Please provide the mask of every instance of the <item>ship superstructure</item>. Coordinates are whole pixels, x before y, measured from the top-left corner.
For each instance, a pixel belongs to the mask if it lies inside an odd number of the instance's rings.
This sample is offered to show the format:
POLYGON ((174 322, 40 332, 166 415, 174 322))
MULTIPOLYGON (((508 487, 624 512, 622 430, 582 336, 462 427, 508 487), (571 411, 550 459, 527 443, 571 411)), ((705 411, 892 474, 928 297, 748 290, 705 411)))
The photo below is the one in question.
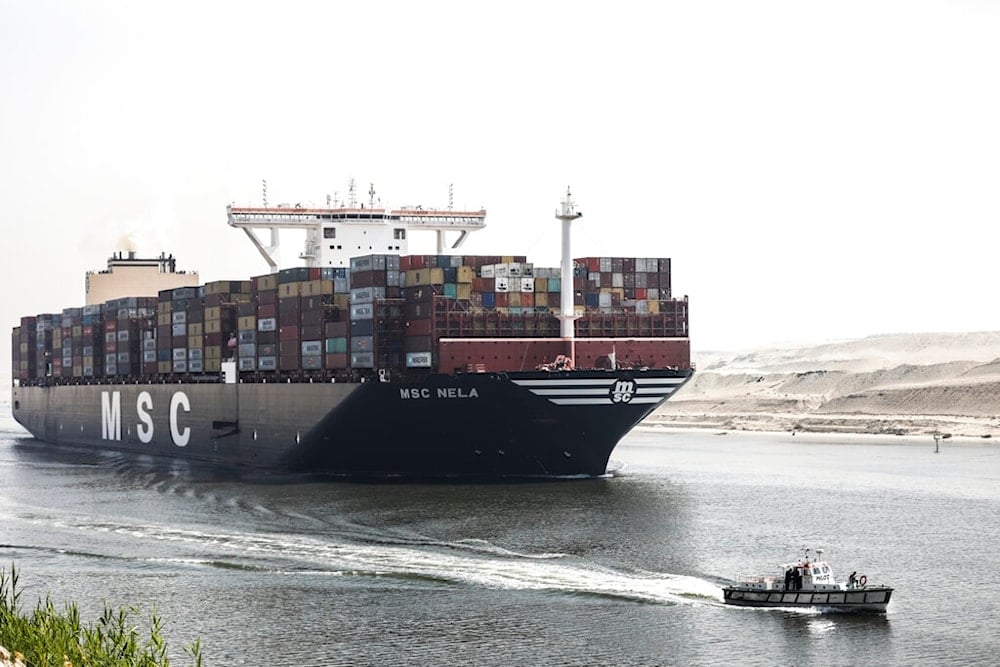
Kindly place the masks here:
POLYGON ((268 206, 266 201, 261 207, 227 206, 228 221, 231 226, 243 229, 273 271, 279 267, 275 252, 280 246, 280 230, 305 230, 305 248, 299 256, 307 267, 349 267, 352 257, 375 254, 408 255, 408 235, 414 231, 434 232, 437 237, 437 254, 444 255, 446 248, 446 234, 457 231, 459 235, 450 248, 457 249, 463 244, 469 233, 485 227, 486 211, 457 211, 450 209, 425 209, 421 206, 407 206, 394 209, 382 207, 381 201, 376 199, 374 185, 369 188, 369 204, 359 203, 353 195, 353 180, 350 187, 351 199, 334 206, 331 200, 325 208, 299 204, 268 206), (265 244, 255 230, 269 230, 269 242, 265 244))

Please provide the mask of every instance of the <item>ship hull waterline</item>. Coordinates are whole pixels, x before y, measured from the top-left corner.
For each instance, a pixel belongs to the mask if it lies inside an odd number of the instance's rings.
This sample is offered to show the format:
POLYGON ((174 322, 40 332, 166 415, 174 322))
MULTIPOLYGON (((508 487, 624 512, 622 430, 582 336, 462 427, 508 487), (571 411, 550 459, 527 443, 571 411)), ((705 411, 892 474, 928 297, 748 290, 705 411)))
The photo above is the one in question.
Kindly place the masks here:
POLYGON ((437 374, 416 385, 396 382, 329 383, 269 383, 93 384, 13 387, 12 414, 36 439, 49 443, 210 462, 278 472, 305 472, 357 478, 585 478, 605 475, 611 454, 620 439, 682 386, 691 376, 690 370, 654 369, 647 370, 437 374))
POLYGON ((865 588, 831 591, 773 591, 735 587, 723 588, 725 604, 744 607, 794 609, 816 609, 824 612, 857 613, 885 613, 893 591, 892 588, 878 586, 865 588))

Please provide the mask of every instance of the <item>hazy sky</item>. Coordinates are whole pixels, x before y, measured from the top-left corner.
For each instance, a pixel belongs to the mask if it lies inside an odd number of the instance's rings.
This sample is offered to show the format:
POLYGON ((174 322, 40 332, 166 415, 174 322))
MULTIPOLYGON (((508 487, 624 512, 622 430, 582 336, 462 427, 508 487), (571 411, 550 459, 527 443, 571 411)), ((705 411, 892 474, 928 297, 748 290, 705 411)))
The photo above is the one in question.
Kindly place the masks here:
MULTIPOLYGON (((465 243, 465 254, 526 254, 538 265, 557 265, 559 227, 552 215, 568 184, 585 216, 577 226, 573 255, 670 256, 676 294, 689 294, 694 350, 743 348, 780 341, 819 341, 893 332, 999 330, 995 241, 1000 201, 1000 3, 951 0, 802 2, 281 2, 0 1, 0 196, 4 232, 0 321, 6 337, 20 316, 83 305, 84 271, 103 268, 122 238, 131 237, 143 255, 171 252, 205 281, 263 274, 267 267, 242 233, 226 225, 226 203, 259 203, 262 178, 268 181, 270 202, 323 202, 355 176, 363 192, 371 181, 385 203, 444 206, 453 182, 456 207, 488 208, 488 227, 465 243)), ((10 354, 0 354, 0 379, 9 385, 10 354)), ((299 246, 285 245, 284 265, 293 265, 299 246)))

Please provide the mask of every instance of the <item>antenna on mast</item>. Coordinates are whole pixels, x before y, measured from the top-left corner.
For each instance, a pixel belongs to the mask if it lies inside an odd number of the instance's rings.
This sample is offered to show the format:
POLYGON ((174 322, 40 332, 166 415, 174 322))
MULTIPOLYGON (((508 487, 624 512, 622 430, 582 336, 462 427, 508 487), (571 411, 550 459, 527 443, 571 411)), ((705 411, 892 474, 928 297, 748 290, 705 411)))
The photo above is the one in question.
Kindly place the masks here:
POLYGON ((448 210, 453 210, 453 203, 454 199, 453 194, 453 184, 449 184, 448 206, 448 210))
POLYGON ((267 183, 266 179, 262 179, 262 191, 263 207, 266 208, 268 207, 267 192, 267 183))
POLYGON ((355 180, 352 176, 349 180, 348 200, 350 208, 357 208, 356 188, 356 184, 355 180))
POLYGON ((370 197, 369 203, 371 209, 375 207, 375 198, 376 192, 374 188, 374 184, 370 182, 370 187, 368 193, 370 197))

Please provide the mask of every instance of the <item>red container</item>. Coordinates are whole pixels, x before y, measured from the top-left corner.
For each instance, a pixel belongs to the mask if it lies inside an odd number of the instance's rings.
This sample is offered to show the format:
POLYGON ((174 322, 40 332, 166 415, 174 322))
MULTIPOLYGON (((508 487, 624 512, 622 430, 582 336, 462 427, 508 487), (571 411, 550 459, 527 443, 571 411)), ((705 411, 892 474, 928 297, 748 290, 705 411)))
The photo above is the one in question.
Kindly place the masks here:
POLYGON ((481 340, 440 340, 438 348, 438 367, 442 369, 464 368, 476 372, 491 372, 509 370, 530 370, 543 363, 552 362, 558 355, 566 353, 566 343, 559 339, 524 339, 514 338, 507 340, 494 338, 481 340))
POLYGON ((406 303, 404 309, 404 317, 410 320, 427 318, 431 316, 433 312, 433 303, 421 302, 423 303, 406 303))
MULTIPOLYGON (((323 314, 322 310, 303 310, 300 317, 300 322, 303 327, 313 325, 320 326, 323 321, 323 314)), ((306 335, 305 339, 309 339, 306 335)))
POLYGON ((275 303, 271 303, 269 304, 259 304, 257 310, 257 315, 258 319, 269 319, 277 317, 277 307, 275 303))
POLYGON ((387 272, 384 270, 369 270, 356 272, 351 274, 350 283, 351 288, 378 287, 385 287, 387 284, 387 272))
MULTIPOLYGON (((412 255, 405 258, 408 260, 409 267, 407 270, 423 269, 428 267, 427 256, 421 255, 412 255)), ((401 265, 402 267, 402 260, 401 265)))
POLYGON ((299 326, 289 325, 287 326, 281 326, 279 329, 279 333, 278 337, 279 341, 299 341, 299 326))
POLYGON ((407 335, 404 339, 404 351, 409 352, 427 352, 432 350, 433 340, 431 336, 415 336, 407 335))
POLYGON ((411 319, 407 321, 405 333, 408 336, 421 336, 430 335, 433 331, 433 319, 429 318, 424 318, 420 319, 411 319))
POLYGON ((323 336, 323 328, 322 324, 308 325, 303 324, 300 330, 300 336, 302 341, 315 340, 320 340, 323 336))
POLYGON ((472 292, 479 293, 491 292, 495 291, 495 278, 473 278, 472 285, 472 292))
POLYGON ((325 366, 329 369, 346 369, 348 366, 348 355, 344 353, 325 354, 325 366))
POLYGON ((278 301, 278 310, 279 314, 284 313, 299 313, 301 310, 301 297, 298 296, 282 297, 278 301))
POLYGON ((346 321, 337 321, 333 322, 328 322, 324 324, 324 332, 326 338, 334 338, 347 337, 349 328, 349 323, 346 321))

